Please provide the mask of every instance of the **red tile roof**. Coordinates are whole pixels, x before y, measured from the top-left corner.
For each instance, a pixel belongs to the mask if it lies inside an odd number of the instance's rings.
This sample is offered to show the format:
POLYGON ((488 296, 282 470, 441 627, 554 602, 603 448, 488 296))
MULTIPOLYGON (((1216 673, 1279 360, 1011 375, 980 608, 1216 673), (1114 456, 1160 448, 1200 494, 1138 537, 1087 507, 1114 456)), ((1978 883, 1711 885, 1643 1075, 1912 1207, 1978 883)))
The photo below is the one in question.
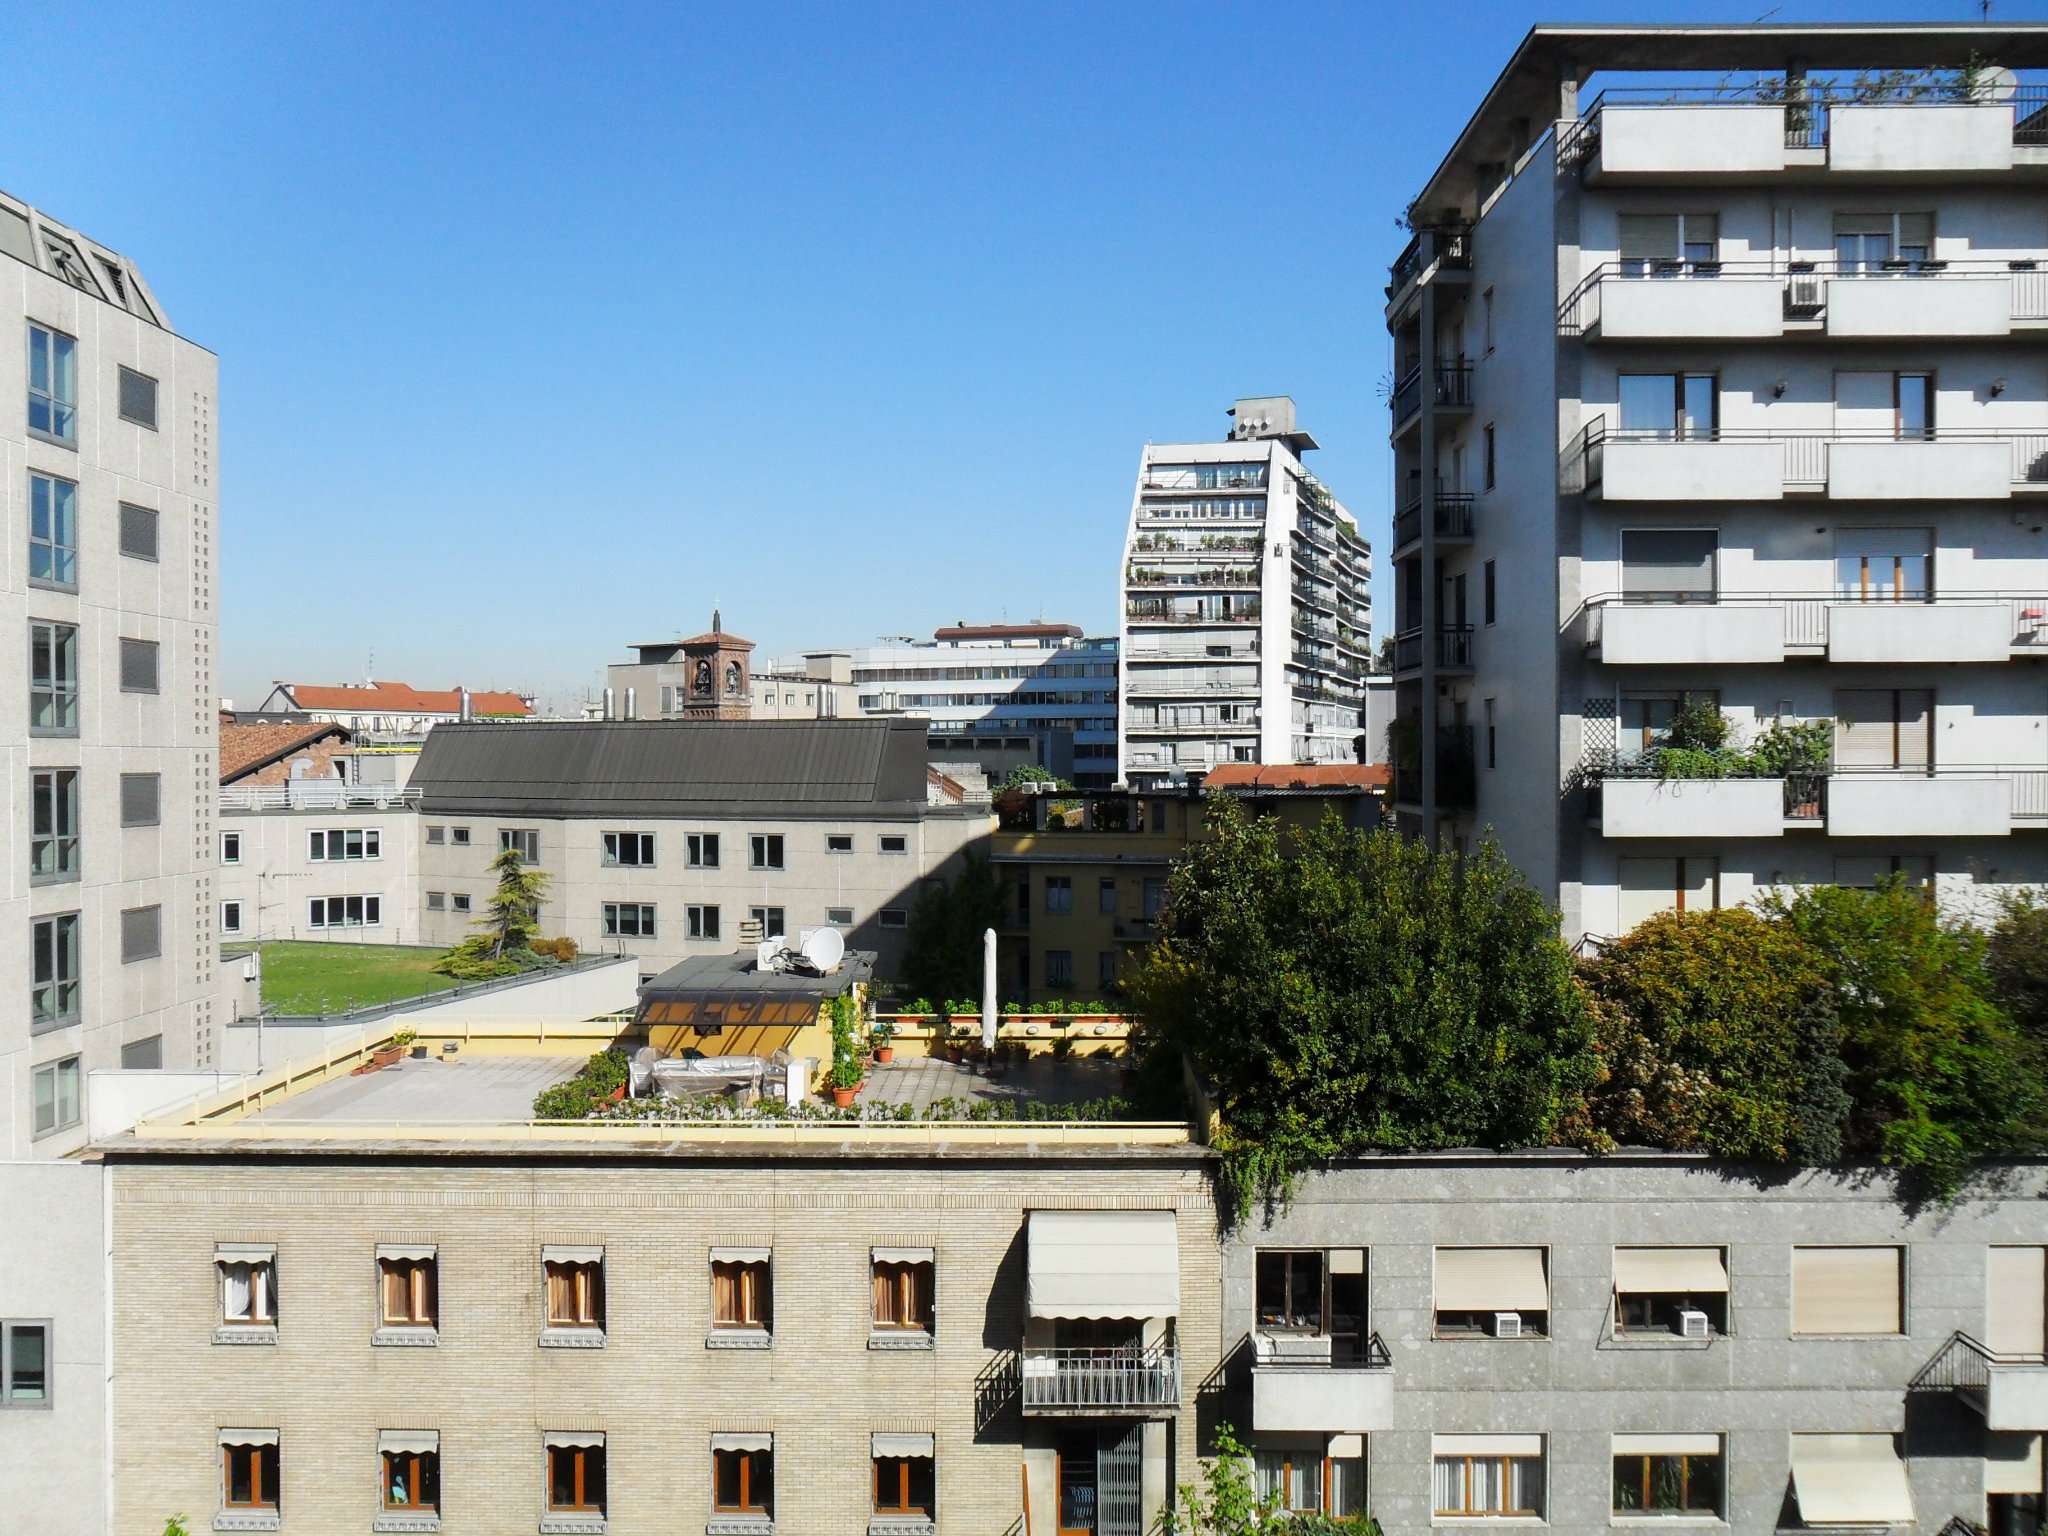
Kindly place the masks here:
POLYGON ((749 650, 754 649, 754 642, 721 630, 714 630, 686 639, 664 643, 687 647, 719 647, 749 650))
POLYGON ((227 785, 333 735, 344 741, 352 739, 348 729, 332 722, 239 722, 223 719, 219 727, 219 783, 227 785))
MULTIPOLYGON (((421 690, 404 683, 378 680, 366 685, 288 685, 291 695, 301 709, 379 712, 394 714, 458 714, 460 710, 460 689, 421 690)), ((533 712, 517 694, 500 691, 474 691, 470 699, 473 715, 528 718, 533 712)))
POLYGON ((1385 764, 1224 764, 1213 769, 1203 779, 1204 788, 1246 791, 1265 790, 1352 790, 1370 792, 1391 785, 1391 767, 1385 764))

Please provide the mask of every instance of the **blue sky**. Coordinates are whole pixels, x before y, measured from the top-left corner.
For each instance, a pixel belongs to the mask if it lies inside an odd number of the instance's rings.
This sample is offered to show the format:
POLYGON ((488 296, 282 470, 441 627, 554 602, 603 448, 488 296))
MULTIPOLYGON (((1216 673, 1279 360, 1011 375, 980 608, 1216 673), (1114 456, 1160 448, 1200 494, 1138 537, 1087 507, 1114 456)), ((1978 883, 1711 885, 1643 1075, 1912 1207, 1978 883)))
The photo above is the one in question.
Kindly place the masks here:
MULTIPOLYGON (((770 654, 992 618, 1053 617, 1111 630, 1122 524, 1141 443, 1222 435, 1235 396, 1289 392, 1325 449, 1311 461, 1384 549, 1387 524, 1381 285, 1403 238, 1393 221, 1530 23, 1554 14, 1524 4, 1352 5, 537 5, 415 4, 15 7, 10 52, 36 66, 0 97, 0 184, 133 258, 182 331, 222 354, 222 689, 251 704, 273 679, 388 677, 579 696, 631 642, 702 628, 713 605, 770 654)), ((1579 3, 1569 20, 1754 20, 1764 4, 1579 3)), ((1863 17, 1974 20, 1976 0, 1861 1, 1863 17)), ((1834 4, 1785 3, 1774 20, 1840 19, 1834 4)), ((2043 0, 1996 0, 2000 20, 2048 16, 2043 0)))

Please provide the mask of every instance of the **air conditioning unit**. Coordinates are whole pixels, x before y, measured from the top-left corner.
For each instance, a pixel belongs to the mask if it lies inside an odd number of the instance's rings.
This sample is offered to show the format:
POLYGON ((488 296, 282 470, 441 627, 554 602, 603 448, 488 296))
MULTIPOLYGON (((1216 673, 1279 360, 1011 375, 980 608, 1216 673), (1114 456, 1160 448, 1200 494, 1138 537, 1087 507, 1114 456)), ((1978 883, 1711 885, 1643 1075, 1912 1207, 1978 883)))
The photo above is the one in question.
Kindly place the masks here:
POLYGON ((1704 1340, 1710 1337, 1710 1323, 1707 1314, 1699 1310, 1687 1308, 1678 1312, 1679 1333, 1682 1338, 1704 1340))
POLYGON ((1813 272, 1794 272, 1789 275, 1786 305, 1787 315, 1797 318, 1809 318, 1819 313, 1825 306, 1825 279, 1813 272))
POLYGON ((1507 1339, 1522 1337, 1523 1327, 1522 1319, 1519 1312, 1497 1312, 1493 1314, 1493 1333, 1496 1338, 1507 1339))

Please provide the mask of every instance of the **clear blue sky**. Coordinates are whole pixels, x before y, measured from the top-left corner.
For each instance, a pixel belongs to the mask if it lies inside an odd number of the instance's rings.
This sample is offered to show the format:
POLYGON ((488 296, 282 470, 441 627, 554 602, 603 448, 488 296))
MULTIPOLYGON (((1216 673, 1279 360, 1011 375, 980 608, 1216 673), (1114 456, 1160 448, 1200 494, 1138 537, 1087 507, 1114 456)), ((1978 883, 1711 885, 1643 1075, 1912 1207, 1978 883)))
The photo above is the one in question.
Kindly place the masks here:
MULTIPOLYGON (((13 7, 7 25, 16 77, 0 98, 0 184, 134 258, 182 331, 222 355, 222 690, 252 704, 271 680, 381 676, 578 695, 629 642, 703 628, 713 605, 770 654, 985 618, 1046 616, 1111 630, 1123 516, 1141 443, 1222 435, 1236 395, 1289 392, 1325 449, 1311 461, 1384 549, 1387 525, 1382 282, 1402 239, 1393 221, 1528 26, 1537 19, 1754 21, 1765 3, 1575 3, 1563 16, 1521 3, 1192 4, 559 6, 359 3, 13 7)), ((1974 20, 1976 0, 1861 1, 1862 17, 1974 20)), ((1792 0, 1773 19, 1843 19, 1841 6, 1792 0)), ((2041 18, 2046 0, 1996 0, 1998 19, 2041 18)))

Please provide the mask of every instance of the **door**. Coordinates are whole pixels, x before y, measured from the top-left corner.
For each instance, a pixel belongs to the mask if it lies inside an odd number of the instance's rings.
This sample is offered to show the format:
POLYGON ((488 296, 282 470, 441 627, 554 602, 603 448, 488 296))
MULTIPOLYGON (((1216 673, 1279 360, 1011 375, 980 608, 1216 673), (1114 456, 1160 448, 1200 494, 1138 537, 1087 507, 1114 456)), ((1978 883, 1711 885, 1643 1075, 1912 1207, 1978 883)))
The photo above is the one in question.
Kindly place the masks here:
POLYGON ((1835 692, 1835 766, 1840 769, 1930 769, 1932 765, 1933 692, 1925 689, 1840 689, 1835 692))
POLYGON ((1057 1471, 1057 1521, 1059 1536, 1098 1536, 1097 1449, 1091 1438, 1071 1434, 1063 1439, 1056 1455, 1057 1471))
POLYGON ((1099 1434, 1096 1465, 1097 1536, 1143 1536, 1142 1462, 1143 1458, 1143 1424, 1135 1423, 1107 1426, 1099 1434))

